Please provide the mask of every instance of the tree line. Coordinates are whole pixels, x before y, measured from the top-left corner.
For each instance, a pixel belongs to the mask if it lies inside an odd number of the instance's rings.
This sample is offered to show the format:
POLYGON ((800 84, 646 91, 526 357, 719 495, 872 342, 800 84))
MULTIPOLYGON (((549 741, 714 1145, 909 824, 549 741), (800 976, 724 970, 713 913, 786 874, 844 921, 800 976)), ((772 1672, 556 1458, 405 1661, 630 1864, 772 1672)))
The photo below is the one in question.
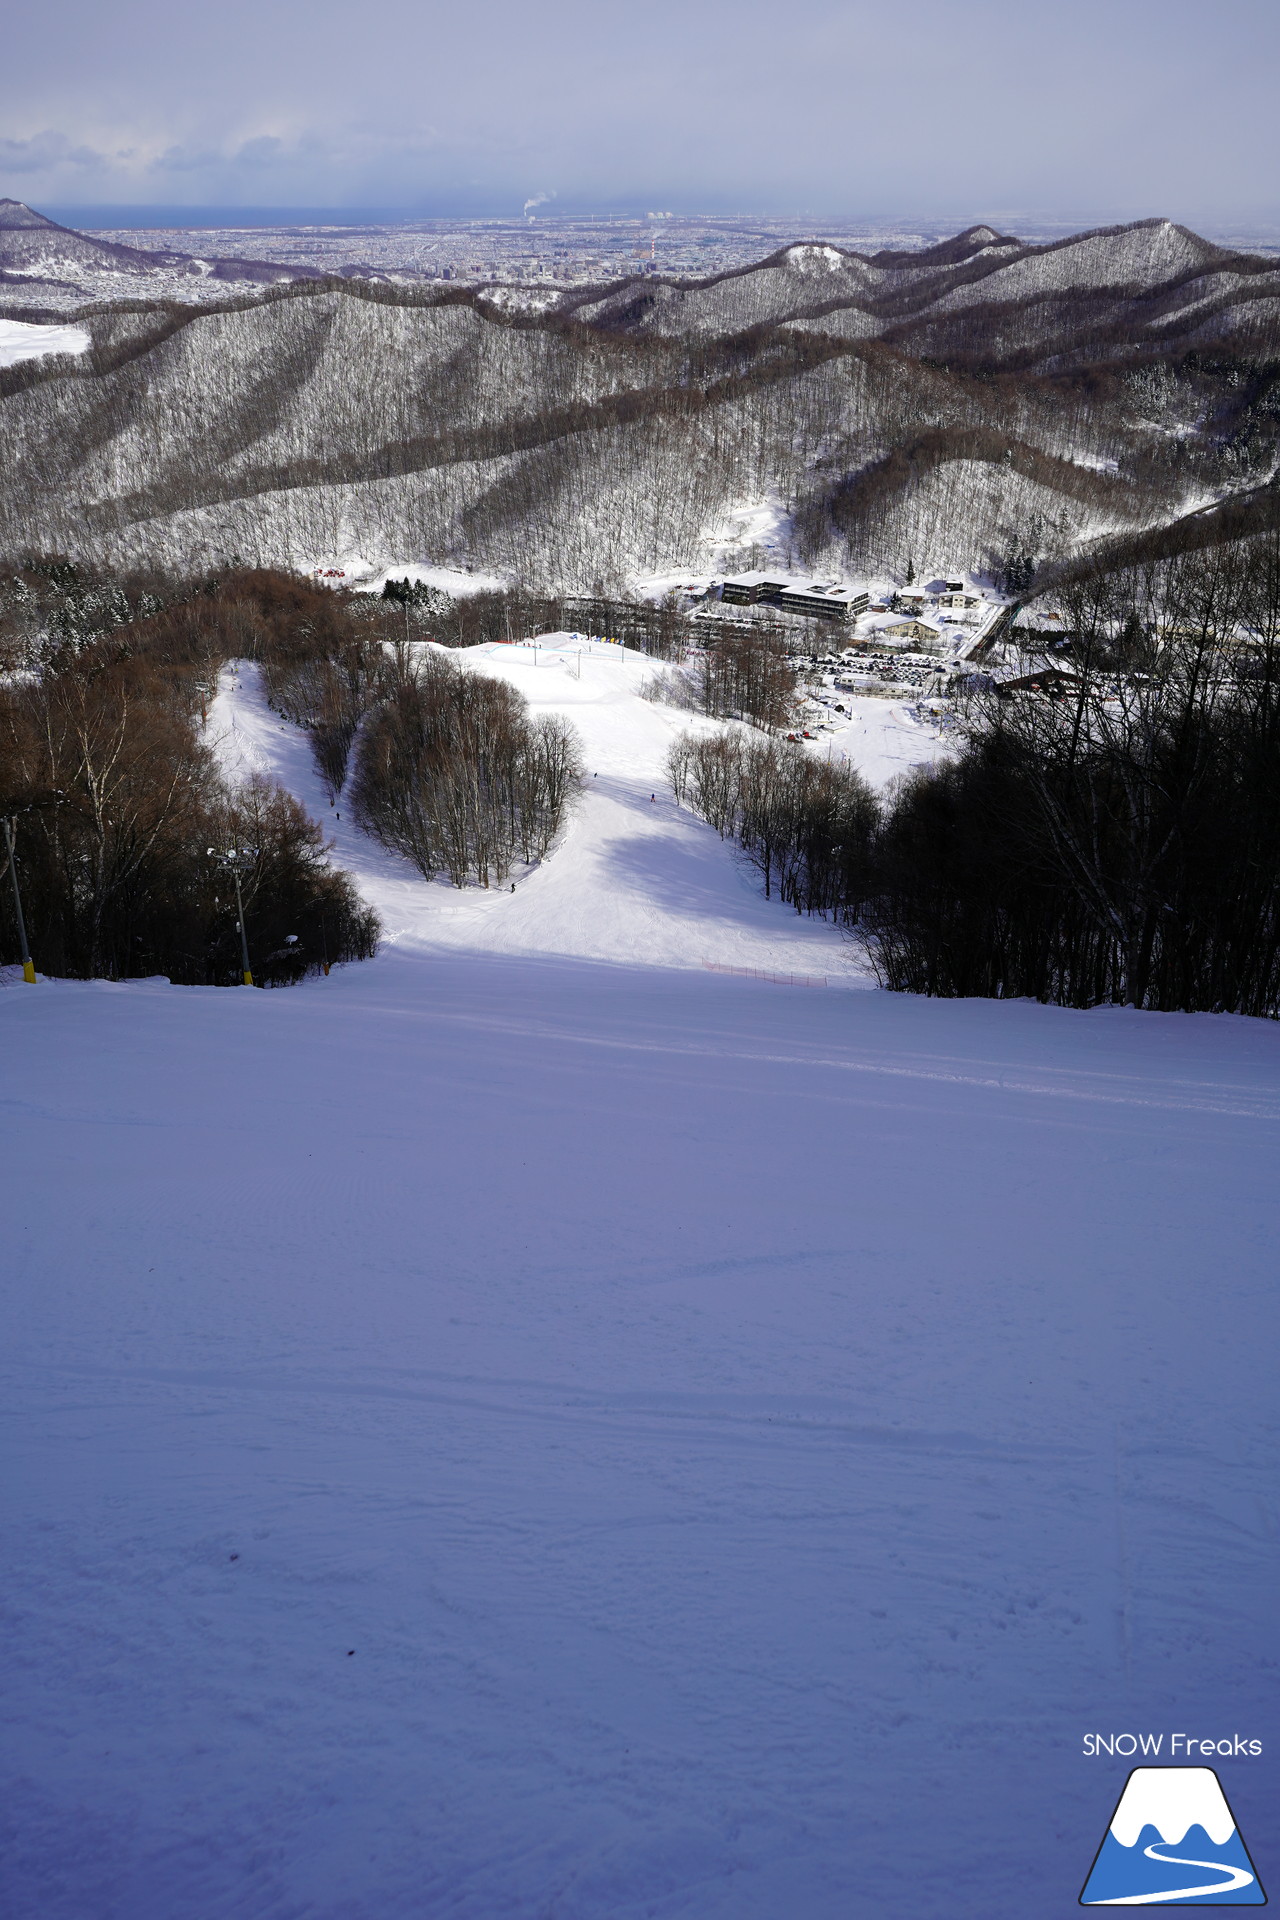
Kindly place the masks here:
MULTIPOLYGON (((240 932, 227 850, 252 850, 241 884, 252 972, 260 982, 288 982, 315 968, 373 954, 380 929, 347 875, 330 867, 320 829, 282 789, 260 779, 238 787, 224 778, 202 732, 225 664, 256 660, 270 705, 308 733, 316 766, 332 799, 349 784, 358 822, 429 875, 491 886, 546 855, 582 777, 576 733, 556 718, 532 718, 519 693, 417 643, 440 636, 456 647, 523 632, 529 618, 550 606, 518 591, 452 598, 430 591, 393 593, 383 600, 328 590, 290 573, 238 568, 198 577, 95 569, 60 558, 31 557, 0 567, 0 815, 17 821, 15 864, 36 963, 49 974, 121 978, 163 973, 178 983, 232 983, 241 977, 240 932)), ((0 955, 18 958, 18 933, 10 902, 6 856, 0 850, 0 955)))
POLYGON ((1017 689, 989 682, 970 693, 958 751, 941 764, 917 770, 878 802, 850 770, 827 768, 788 743, 727 733, 679 740, 670 759, 675 795, 744 847, 771 888, 801 911, 829 913, 856 932, 884 986, 932 995, 1023 996, 1081 1008, 1102 1003, 1280 1017, 1280 535, 1076 580, 1061 598, 1068 640, 1041 678, 1024 673, 1017 689))
MULTIPOLYGON (((223 660, 269 646, 300 613, 299 596, 284 579, 131 585, 53 561, 0 567, 0 631, 11 670, 0 679, 0 813, 15 822, 15 862, 30 943, 39 969, 53 975, 119 978, 164 974, 183 984, 227 984, 241 978, 241 946, 234 886, 222 860, 232 847, 250 852, 241 885, 252 972, 264 984, 283 984, 338 961, 369 957, 377 947, 378 923, 345 874, 330 865, 320 831, 291 796, 269 782, 229 783, 201 736, 201 722, 223 660)), ((6 853, 0 847, 0 955, 19 958, 6 853)))
MULTIPOLYGON (((821 762, 785 738, 791 670, 769 634, 719 634, 682 670, 691 707, 752 723, 678 740, 670 764, 676 796, 744 848, 770 894, 856 931, 884 985, 912 991, 1280 1015, 1280 534, 1078 574, 1061 587, 1063 639, 1042 674, 973 677, 955 754, 877 800, 853 771, 821 762)), ((17 820, 17 869, 38 962, 47 972, 219 983, 240 976, 239 938, 229 880, 213 850, 252 847, 244 912, 256 976, 274 981, 374 950, 377 922, 327 859, 319 830, 279 788, 226 783, 200 729, 227 660, 257 659, 276 708, 309 729, 317 764, 333 795, 345 789, 365 827, 430 875, 494 886, 548 852, 582 775, 575 736, 562 722, 532 718, 518 694, 417 643, 454 610, 428 598, 375 600, 330 592, 289 574, 239 570, 192 579, 96 572, 61 559, 0 566, 0 813, 17 820)), ((498 594, 466 616, 477 635, 523 620, 524 604, 498 594)), ((0 955, 18 957, 5 873, 0 870, 0 955)))
MULTIPOLYGON (((423 642, 465 647, 523 632, 543 605, 518 590, 452 598, 433 588, 392 581, 382 598, 321 590, 295 577, 267 573, 251 576, 258 606, 268 601, 275 617, 257 625, 239 611, 238 650, 259 661, 265 690, 274 709, 308 733, 315 764, 331 800, 347 791, 357 823, 390 847, 408 856, 428 879, 444 873, 457 885, 503 883, 517 863, 532 864, 549 850, 582 772, 575 730, 554 717, 531 718, 522 696, 504 682, 464 670, 423 642)), ((220 591, 234 607, 239 582, 234 578, 220 591)))
POLYGON ((535 633, 580 632, 588 637, 612 639, 660 660, 681 657, 688 646, 697 642, 697 630, 680 608, 674 592, 656 603, 633 595, 606 595, 602 588, 591 595, 546 594, 517 583, 495 589, 451 594, 426 583, 391 577, 383 586, 382 599, 400 607, 405 620, 405 637, 429 637, 444 645, 460 647, 513 640, 535 633))
POLYGON ((869 888, 878 811, 875 797, 853 768, 814 759, 797 743, 725 730, 712 734, 684 734, 676 740, 669 755, 668 770, 676 798, 743 847, 762 878, 766 898, 774 894, 803 913, 830 915, 847 923, 855 921, 869 888))
POLYGON ((963 750, 953 762, 912 778, 890 808, 878 835, 877 889, 863 916, 881 977, 888 985, 930 993, 1028 996, 1078 1007, 1108 1002, 1155 1008, 1280 1015, 1280 538, 1079 580, 1064 597, 1070 640, 1064 669, 1040 690, 975 692, 963 750))

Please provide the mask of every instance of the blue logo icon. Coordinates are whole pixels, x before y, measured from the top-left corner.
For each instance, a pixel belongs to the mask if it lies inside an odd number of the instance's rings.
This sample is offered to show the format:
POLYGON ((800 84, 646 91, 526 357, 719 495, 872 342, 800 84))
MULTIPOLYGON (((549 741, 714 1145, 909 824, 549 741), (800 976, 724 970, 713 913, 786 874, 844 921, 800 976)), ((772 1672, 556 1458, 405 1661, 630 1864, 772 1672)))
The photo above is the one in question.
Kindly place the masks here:
POLYGON ((1266 1898, 1214 1770, 1201 1767, 1135 1768, 1129 1776, 1080 1897, 1080 1905, 1189 1906, 1266 1905, 1266 1898))

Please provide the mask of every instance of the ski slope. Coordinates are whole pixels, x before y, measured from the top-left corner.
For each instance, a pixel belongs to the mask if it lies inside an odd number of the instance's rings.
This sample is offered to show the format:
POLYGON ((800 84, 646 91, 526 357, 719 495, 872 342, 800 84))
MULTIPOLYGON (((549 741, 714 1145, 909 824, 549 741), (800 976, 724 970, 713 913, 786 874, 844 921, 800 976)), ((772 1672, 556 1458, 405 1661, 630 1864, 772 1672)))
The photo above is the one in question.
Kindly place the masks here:
POLYGON ((538 955, 560 954, 608 962, 689 968, 710 964, 798 974, 846 985, 871 985, 862 956, 839 929, 763 897, 757 875, 732 847, 672 798, 664 763, 676 734, 713 723, 639 697, 653 669, 643 655, 620 647, 544 635, 537 645, 488 645, 452 653, 467 669, 509 679, 534 710, 570 718, 582 738, 587 770, 586 788, 554 854, 511 891, 425 883, 410 862, 373 844, 323 793, 305 736, 268 709, 251 662, 224 671, 207 732, 232 775, 264 772, 293 791, 334 840, 336 860, 350 871, 383 918, 389 940, 397 946, 538 955))
POLYGON ((819 756, 852 764, 875 789, 882 791, 917 767, 930 765, 947 756, 949 749, 946 739, 937 726, 916 717, 916 702, 846 694, 842 696, 848 717, 832 716, 810 749, 819 756))
MULTIPOLYGON (((618 684, 508 658, 504 670, 578 714, 599 776, 563 846, 512 895, 476 900, 425 886, 324 817, 393 928, 381 957, 279 993, 0 979, 5 1252, 3 1315, 6 1775, 0 1802, 0 1909, 14 1920, 969 1920, 1067 1920, 1132 1762, 1081 1754, 1086 1731, 1258 1736, 1263 1759, 1214 1760, 1266 1884, 1274 1773, 1275 1354, 1280 1032, 1272 1023, 811 990, 704 972, 704 956, 818 954, 829 977, 857 982, 843 941, 760 900, 716 837, 645 791, 671 715, 630 713, 618 684)), ((304 742, 267 713, 242 670, 214 714, 224 755, 310 779, 304 742)))

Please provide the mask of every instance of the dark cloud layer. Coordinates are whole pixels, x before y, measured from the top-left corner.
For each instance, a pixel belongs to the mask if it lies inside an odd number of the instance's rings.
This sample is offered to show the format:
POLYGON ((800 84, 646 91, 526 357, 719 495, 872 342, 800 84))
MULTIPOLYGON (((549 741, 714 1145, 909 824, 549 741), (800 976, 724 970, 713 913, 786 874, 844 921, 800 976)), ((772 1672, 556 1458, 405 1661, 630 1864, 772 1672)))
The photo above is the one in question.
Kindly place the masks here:
POLYGON ((798 0, 787 10, 755 0, 649 0, 643 8, 613 0, 483 0, 464 8, 431 0, 370 0, 358 9, 325 0, 234 0, 199 10, 134 0, 110 9, 81 0, 47 0, 8 26, 0 93, 0 192, 39 202, 367 206, 509 211, 541 193, 579 204, 635 203, 851 213, 1101 209, 1187 218, 1276 211, 1279 144, 1272 96, 1280 46, 1280 7, 1264 0, 1077 0, 1070 6, 1037 0, 879 0, 878 4, 798 0))

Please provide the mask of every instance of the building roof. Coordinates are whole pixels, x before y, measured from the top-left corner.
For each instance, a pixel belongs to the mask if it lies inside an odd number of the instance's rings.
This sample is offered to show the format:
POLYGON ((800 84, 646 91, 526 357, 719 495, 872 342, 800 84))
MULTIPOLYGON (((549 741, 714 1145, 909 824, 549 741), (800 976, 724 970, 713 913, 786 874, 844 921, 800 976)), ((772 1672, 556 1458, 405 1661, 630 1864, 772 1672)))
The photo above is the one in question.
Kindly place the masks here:
POLYGON ((870 598, 864 589, 853 588, 836 583, 791 578, 771 571, 750 570, 724 577, 723 585, 755 591, 757 597, 766 590, 773 594, 794 596, 835 605, 847 605, 854 601, 865 602, 870 598))

